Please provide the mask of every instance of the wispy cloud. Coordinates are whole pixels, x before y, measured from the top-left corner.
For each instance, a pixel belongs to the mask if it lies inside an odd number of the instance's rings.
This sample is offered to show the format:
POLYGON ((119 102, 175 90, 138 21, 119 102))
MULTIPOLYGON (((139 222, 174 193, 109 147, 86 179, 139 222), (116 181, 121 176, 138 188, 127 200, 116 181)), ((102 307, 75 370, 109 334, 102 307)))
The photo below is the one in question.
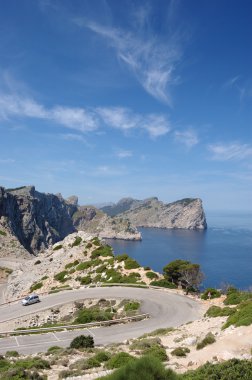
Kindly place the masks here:
POLYGON ((138 18, 138 23, 133 24, 131 31, 102 25, 95 22, 79 18, 74 19, 74 22, 80 27, 88 28, 92 31, 105 39, 111 47, 115 49, 118 58, 133 72, 140 83, 147 92, 157 99, 172 106, 172 100, 170 92, 171 86, 177 82, 177 77, 175 74, 176 65, 180 62, 182 55, 179 38, 177 33, 167 35, 163 38, 154 33, 150 33, 150 25, 149 20, 152 16, 149 8, 146 10, 140 8, 135 12, 133 22, 138 18))
POLYGON ((8 159, 0 159, 0 164, 10 164, 15 162, 15 160, 10 158, 6 158, 8 159))
POLYGON ((240 75, 236 75, 238 76, 235 76, 231 78, 230 78, 223 84, 223 88, 227 89, 231 88, 236 84, 240 77, 240 75))
POLYGON ((87 144, 87 142, 85 138, 81 135, 77 134, 67 133, 65 134, 61 134, 61 138, 64 140, 69 141, 77 141, 87 144))
MULTIPOLYGON (((159 114, 139 114, 134 112, 130 109, 123 107, 107 107, 85 108, 61 106, 55 106, 48 108, 31 98, 23 96, 10 94, 0 94, 0 119, 8 121, 17 118, 33 118, 52 122, 55 124, 83 133, 95 131, 104 126, 111 128, 115 128, 125 132, 133 129, 144 130, 153 138, 167 134, 171 129, 169 121, 165 115, 159 114)), ((74 134, 67 134, 64 139, 81 140, 80 135, 74 134)))
POLYGON ((97 111, 103 120, 104 123, 114 128, 119 129, 126 131, 134 129, 142 129, 147 131, 151 137, 156 137, 167 134, 171 129, 170 123, 168 119, 164 115, 154 114, 141 115, 139 114, 133 113, 130 109, 122 107, 109 107, 105 108, 97 108, 97 111))
POLYGON ((199 143, 199 139, 197 135, 196 131, 190 128, 190 129, 183 131, 175 131, 174 134, 175 140, 183 144, 188 148, 191 148, 199 143))
POLYGON ((131 151, 127 150, 120 150, 116 152, 116 156, 121 159, 126 158, 128 158, 133 156, 133 153, 131 151))
POLYGON ((220 143, 216 144, 212 144, 208 146, 208 150, 212 153, 212 159, 215 160, 223 161, 236 160, 242 160, 252 156, 252 146, 247 144, 242 144, 238 143, 234 142, 236 143, 222 144, 220 143))

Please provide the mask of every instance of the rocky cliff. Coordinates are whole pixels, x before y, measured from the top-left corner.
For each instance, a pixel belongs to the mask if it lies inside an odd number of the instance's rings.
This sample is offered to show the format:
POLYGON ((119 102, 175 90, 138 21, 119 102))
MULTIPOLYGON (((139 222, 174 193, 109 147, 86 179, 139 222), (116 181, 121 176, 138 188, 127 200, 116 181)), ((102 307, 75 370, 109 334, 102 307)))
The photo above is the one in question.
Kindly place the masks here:
POLYGON ((118 214, 116 218, 125 219, 129 221, 137 227, 149 227, 183 229, 206 229, 207 227, 206 219, 201 200, 197 198, 187 198, 169 204, 165 204, 156 198, 150 198, 143 201, 136 201, 139 203, 131 203, 131 207, 126 211, 120 214, 118 214))
POLYGON ((79 230, 83 230, 101 237, 137 240, 141 239, 140 233, 126 221, 114 220, 102 212, 93 207, 82 207, 78 206, 78 197, 72 196, 65 200, 61 194, 46 194, 36 191, 34 186, 29 186, 13 189, 5 189, 0 186, 0 227, 2 226, 4 232, 8 232, 6 240, 10 233, 10 240, 14 236, 29 253, 36 253, 52 244, 64 239, 67 235, 79 230))

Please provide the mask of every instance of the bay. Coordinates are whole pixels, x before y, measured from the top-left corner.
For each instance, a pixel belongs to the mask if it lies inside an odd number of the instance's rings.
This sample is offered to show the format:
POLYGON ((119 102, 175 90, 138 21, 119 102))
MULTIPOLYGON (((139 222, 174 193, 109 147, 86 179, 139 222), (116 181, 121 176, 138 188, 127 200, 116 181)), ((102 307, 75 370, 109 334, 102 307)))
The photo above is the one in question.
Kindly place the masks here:
POLYGON ((163 267, 168 263, 176 259, 183 259, 200 264, 205 276, 203 283, 203 287, 220 287, 224 284, 231 284, 241 289, 246 289, 252 286, 252 214, 248 213, 217 212, 207 213, 208 229, 204 231, 184 230, 172 230, 152 228, 140 228, 142 235, 142 241, 107 240, 109 244, 113 247, 115 254, 126 253, 138 261, 141 266, 150 266, 154 271, 162 272, 163 267))

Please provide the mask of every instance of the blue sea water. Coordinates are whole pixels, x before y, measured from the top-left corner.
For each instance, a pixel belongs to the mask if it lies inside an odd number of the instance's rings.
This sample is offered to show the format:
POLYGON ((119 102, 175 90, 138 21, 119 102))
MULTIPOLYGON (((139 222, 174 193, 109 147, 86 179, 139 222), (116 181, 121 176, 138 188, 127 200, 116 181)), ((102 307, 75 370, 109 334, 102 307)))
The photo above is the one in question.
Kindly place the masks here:
POLYGON ((151 228, 140 228, 143 240, 140 242, 136 242, 117 240, 108 240, 108 243, 113 247, 115 254, 125 253, 134 258, 143 266, 149 266, 156 271, 162 272, 162 268, 168 263, 176 259, 183 259, 200 264, 205 276, 203 283, 204 287, 212 286, 215 287, 220 287, 224 284, 231 284, 243 290, 252 286, 252 214, 248 213, 241 213, 213 212, 207 214, 208 229, 204 231, 182 230, 171 230, 151 228))

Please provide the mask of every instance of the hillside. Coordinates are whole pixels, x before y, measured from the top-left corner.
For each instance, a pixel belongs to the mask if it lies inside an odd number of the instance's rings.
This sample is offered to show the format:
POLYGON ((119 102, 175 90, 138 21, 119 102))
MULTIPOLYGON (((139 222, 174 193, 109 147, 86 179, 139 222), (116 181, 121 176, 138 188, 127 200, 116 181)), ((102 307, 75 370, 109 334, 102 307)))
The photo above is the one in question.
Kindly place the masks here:
POLYGON ((110 214, 114 214, 117 213, 116 218, 131 221, 129 222, 138 227, 174 228, 191 229, 206 229, 207 225, 201 199, 197 198, 187 198, 166 204, 154 197, 141 201, 134 200, 130 198, 123 199, 114 206, 110 206, 107 209, 110 214), (119 210, 125 210, 118 214, 119 210))

